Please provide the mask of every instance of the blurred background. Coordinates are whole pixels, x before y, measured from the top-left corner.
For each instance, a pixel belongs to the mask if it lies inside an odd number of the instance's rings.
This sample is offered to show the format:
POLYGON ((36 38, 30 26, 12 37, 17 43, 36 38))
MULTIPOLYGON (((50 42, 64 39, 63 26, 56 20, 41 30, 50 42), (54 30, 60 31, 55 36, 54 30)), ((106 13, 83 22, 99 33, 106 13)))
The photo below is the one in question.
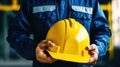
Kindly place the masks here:
MULTIPOLYGON (((22 0, 0 0, 0 67, 32 67, 32 61, 27 60, 23 58, 15 51, 11 48, 10 47, 6 40, 8 28, 11 22, 13 22, 16 15, 20 7, 20 2, 21 4, 22 0)), ((112 36, 110 42, 110 47, 106 55, 103 59, 103 60, 96 64, 95 67, 120 67, 120 60, 119 62, 120 58, 120 25, 119 27, 120 23, 120 0, 99 0, 100 3, 102 8, 103 9, 106 16, 109 22, 111 31, 112 31, 112 36)))

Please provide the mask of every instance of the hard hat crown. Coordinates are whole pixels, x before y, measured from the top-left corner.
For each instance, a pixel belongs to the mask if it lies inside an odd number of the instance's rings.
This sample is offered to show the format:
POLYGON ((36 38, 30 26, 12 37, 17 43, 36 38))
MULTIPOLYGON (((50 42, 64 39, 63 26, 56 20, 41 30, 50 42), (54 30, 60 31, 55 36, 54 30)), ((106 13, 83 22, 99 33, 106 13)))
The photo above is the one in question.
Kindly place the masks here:
POLYGON ((68 18, 70 19, 61 20, 57 22, 50 28, 46 37, 46 40, 50 40, 54 42, 56 45, 55 47, 51 47, 47 50, 52 57, 56 59, 68 61, 82 63, 87 63, 89 60, 90 56, 87 50, 84 49, 90 44, 90 41, 88 33, 84 26, 75 20, 76 19, 68 18))

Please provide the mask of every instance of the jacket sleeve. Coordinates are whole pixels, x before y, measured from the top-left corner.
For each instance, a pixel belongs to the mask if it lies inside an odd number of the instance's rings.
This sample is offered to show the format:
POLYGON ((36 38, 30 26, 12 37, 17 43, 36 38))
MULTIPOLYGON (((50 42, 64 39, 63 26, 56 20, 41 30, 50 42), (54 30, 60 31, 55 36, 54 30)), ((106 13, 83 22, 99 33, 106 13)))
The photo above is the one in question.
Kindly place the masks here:
POLYGON ((23 0, 23 2, 21 6, 20 10, 16 17, 14 22, 10 25, 8 32, 8 35, 7 40, 10 44, 10 46, 14 49, 22 56, 27 59, 31 60, 35 58, 35 51, 36 43, 31 39, 30 39, 29 35, 30 37, 31 31, 31 23, 30 25, 31 19, 30 21, 31 17, 31 7, 30 9, 31 6, 30 1, 32 0, 23 0))
POLYGON ((90 37, 91 39, 91 45, 93 43, 97 45, 99 53, 98 61, 99 60, 106 54, 106 53, 109 47, 109 41, 111 34, 109 27, 109 24, 102 10, 98 1, 96 0, 94 1, 96 1, 94 5, 95 5, 94 8, 93 13, 93 17, 91 27, 90 37))

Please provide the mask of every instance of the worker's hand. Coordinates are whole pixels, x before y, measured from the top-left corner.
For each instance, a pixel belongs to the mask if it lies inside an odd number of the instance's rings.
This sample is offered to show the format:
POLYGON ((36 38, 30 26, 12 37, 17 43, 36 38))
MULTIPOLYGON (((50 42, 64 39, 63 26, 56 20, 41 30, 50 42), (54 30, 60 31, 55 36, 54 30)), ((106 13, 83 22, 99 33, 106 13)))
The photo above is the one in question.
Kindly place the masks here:
POLYGON ((36 57, 37 61, 41 62, 42 63, 52 63, 56 61, 55 59, 54 59, 50 56, 45 53, 45 51, 48 47, 52 47, 56 45, 54 43, 50 41, 43 40, 37 45, 36 50, 36 57))
POLYGON ((98 54, 99 54, 97 46, 95 44, 91 44, 91 45, 87 47, 87 51, 88 49, 90 56, 91 54, 91 58, 89 60, 88 64, 96 64, 96 63, 98 59, 98 54))

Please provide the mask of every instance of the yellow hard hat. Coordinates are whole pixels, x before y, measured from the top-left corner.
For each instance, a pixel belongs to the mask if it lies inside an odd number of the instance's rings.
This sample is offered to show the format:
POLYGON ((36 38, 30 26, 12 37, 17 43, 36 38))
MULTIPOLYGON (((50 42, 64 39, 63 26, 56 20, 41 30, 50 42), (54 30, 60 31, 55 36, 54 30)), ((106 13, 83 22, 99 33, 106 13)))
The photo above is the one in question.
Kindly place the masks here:
POLYGON ((87 31, 82 24, 81 24, 74 19, 72 18, 67 19, 61 20, 55 23, 49 30, 46 37, 46 40, 49 40, 55 43, 55 46, 53 47, 49 47, 47 50, 50 55, 54 58, 60 60, 68 61, 72 62, 83 63, 88 63, 88 62, 90 58, 90 56, 88 50, 85 49, 86 47, 90 45, 90 39, 87 31))

